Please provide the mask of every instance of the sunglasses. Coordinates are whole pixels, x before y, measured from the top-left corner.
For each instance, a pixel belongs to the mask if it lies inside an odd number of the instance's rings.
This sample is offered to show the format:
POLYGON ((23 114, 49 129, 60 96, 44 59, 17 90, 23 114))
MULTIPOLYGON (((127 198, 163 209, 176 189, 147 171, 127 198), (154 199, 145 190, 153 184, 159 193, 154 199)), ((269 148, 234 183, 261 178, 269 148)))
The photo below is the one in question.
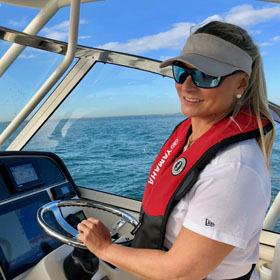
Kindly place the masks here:
POLYGON ((241 72, 240 70, 234 71, 234 72, 224 76, 216 77, 206 74, 196 69, 192 69, 188 68, 181 63, 177 62, 176 62, 172 65, 174 80, 179 84, 183 84, 188 76, 191 75, 192 80, 195 85, 200 88, 209 89, 218 87, 223 81, 226 77, 233 75, 239 72, 241 72))

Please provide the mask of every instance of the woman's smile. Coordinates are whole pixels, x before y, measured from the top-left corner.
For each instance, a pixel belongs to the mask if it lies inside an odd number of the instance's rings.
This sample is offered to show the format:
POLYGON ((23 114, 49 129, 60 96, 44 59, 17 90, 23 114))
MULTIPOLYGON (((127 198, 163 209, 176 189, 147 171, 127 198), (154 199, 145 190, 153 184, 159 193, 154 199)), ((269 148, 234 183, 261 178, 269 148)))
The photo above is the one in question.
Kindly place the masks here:
POLYGON ((183 100, 187 102, 188 103, 199 103, 204 101, 202 99, 192 98, 185 96, 183 96, 183 100))

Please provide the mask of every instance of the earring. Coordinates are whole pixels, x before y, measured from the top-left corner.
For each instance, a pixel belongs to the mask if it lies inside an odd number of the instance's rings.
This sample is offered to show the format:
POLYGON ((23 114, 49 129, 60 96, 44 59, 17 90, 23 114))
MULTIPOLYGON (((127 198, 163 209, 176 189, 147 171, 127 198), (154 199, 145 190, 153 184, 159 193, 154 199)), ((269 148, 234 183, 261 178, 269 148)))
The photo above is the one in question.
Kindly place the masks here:
POLYGON ((237 99, 240 99, 242 96, 242 94, 237 94, 236 98, 237 96, 237 99))

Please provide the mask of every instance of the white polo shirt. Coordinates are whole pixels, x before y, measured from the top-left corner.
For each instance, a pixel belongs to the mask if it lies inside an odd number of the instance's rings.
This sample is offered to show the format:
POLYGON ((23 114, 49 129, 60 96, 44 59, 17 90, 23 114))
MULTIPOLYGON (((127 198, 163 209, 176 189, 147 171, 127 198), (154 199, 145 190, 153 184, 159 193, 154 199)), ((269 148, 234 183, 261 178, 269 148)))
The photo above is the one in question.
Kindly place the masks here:
POLYGON ((262 153, 255 139, 251 139, 228 146, 216 155, 200 174, 196 183, 190 191, 176 206, 173 210, 168 220, 164 244, 168 249, 172 246, 182 226, 199 234, 218 241, 235 246, 233 250, 223 261, 206 279, 225 279, 236 278, 245 275, 251 269, 252 263, 258 262, 259 250, 259 239, 265 214, 270 201, 271 187, 270 175, 268 170, 262 153))

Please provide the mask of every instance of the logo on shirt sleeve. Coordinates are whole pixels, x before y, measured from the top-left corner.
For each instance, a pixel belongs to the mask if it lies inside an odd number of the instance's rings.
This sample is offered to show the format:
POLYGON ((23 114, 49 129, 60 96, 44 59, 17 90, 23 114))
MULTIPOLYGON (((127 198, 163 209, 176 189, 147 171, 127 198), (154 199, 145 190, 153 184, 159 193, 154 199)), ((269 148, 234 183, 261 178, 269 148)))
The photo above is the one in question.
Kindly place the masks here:
POLYGON ((215 225, 213 222, 206 218, 205 222, 205 226, 207 226, 214 227, 215 225))

